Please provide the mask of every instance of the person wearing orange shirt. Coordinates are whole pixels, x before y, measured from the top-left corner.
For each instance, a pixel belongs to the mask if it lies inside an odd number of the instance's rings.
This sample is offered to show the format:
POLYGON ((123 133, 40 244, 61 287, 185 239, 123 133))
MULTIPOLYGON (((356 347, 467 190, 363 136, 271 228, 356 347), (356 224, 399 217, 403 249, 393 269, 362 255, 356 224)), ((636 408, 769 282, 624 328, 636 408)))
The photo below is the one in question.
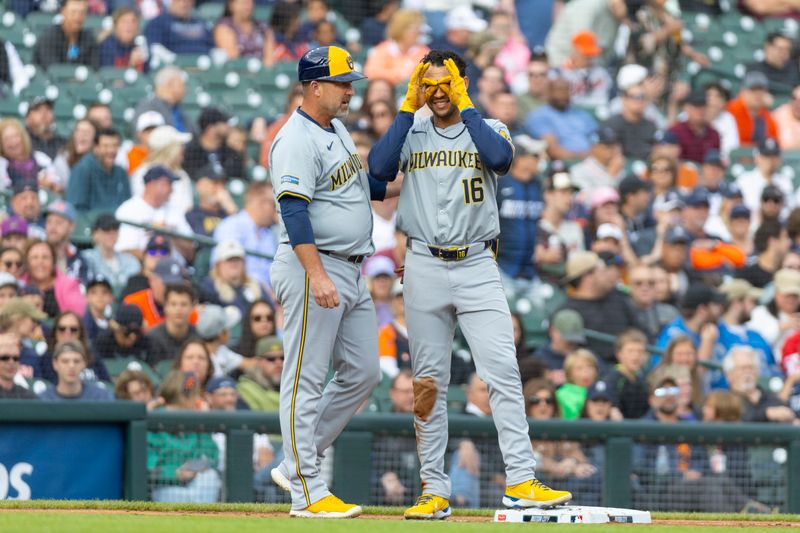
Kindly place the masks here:
POLYGON ((365 64, 364 73, 370 80, 383 79, 395 85, 407 79, 409 75, 429 51, 427 46, 418 42, 421 36, 422 28, 425 21, 423 16, 420 12, 412 10, 399 10, 390 18, 386 31, 387 39, 376 46, 371 50, 365 64))
POLYGON ((378 351, 380 359, 380 367, 383 373, 393 379, 402 369, 411 369, 410 351, 406 325, 403 295, 403 288, 401 280, 396 279, 391 292, 392 297, 391 308, 394 316, 394 320, 380 328, 378 335, 378 351))
POLYGON ((737 125, 741 145, 757 144, 767 138, 779 139, 779 131, 776 123, 768 111, 768 106, 772 99, 769 89, 769 81, 764 73, 752 70, 745 75, 738 97, 728 103, 727 110, 735 119, 737 125))
POLYGON ((129 175, 132 175, 135 170, 142 164, 149 154, 148 141, 151 132, 157 127, 165 124, 164 118, 160 113, 153 111, 146 111, 139 116, 136 121, 136 136, 139 143, 130 145, 130 141, 126 141, 121 148, 117 160, 117 164, 127 169, 129 175))

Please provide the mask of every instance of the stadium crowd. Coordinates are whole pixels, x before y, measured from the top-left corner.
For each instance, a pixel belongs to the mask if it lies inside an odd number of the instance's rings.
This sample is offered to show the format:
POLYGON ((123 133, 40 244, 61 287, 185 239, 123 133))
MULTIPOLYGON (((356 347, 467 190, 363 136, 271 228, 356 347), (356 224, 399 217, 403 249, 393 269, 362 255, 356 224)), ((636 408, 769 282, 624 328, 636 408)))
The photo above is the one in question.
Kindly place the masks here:
MULTIPOLYGON (((225 0, 211 21, 209 3, 190 0, 6 0, 4 14, 30 20, 44 13, 57 15, 27 52, 0 35, 0 98, 21 99, 20 113, 0 118, 0 185, 7 198, 0 229, 0 398, 59 400, 135 400, 153 409, 245 409, 276 411, 283 356, 281 310, 270 287, 270 257, 277 247, 277 212, 267 171, 271 141, 303 97, 300 85, 286 87, 273 113, 240 115, 223 93, 209 105, 196 107, 195 67, 180 67, 180 58, 207 54, 220 64, 250 58, 266 71, 293 64, 309 48, 338 43, 364 59, 365 83, 346 122, 366 167, 369 148, 392 124, 408 75, 428 49, 451 48, 469 60, 470 95, 484 117, 500 119, 510 129, 517 154, 509 173, 499 179, 500 248, 497 259, 514 317, 517 352, 528 413, 532 418, 647 419, 665 423, 714 421, 800 424, 800 198, 791 164, 800 160, 800 70, 795 34, 771 31, 744 72, 724 72, 700 84, 690 74, 715 62, 688 40, 685 20, 722 13, 720 2, 677 0, 457 0, 303 1, 225 0), (71 118, 57 117, 58 100, 25 91, 41 75, 66 64, 98 72, 133 71, 153 84, 124 120, 98 98, 71 118), (86 21, 109 17, 99 32, 86 21), (264 6, 270 17, 255 18, 264 6)), ((363 264, 378 314, 380 363, 385 380, 366 410, 411 413, 413 398, 401 283, 394 271, 402 265, 407 243, 394 226, 397 201, 374 202, 373 235, 377 253, 363 264)), ((155 434, 150 440, 149 464, 166 482, 152 494, 156 499, 210 501, 219 498, 220 438, 155 434)), ((635 460, 641 477, 672 472, 669 490, 690 509, 724 472, 702 446, 643 447, 635 460)), ((567 480, 580 495, 598 474, 598 450, 571 443, 537 443, 541 478, 567 480)), ((467 392, 459 409, 477 417, 491 416, 486 387, 477 376, 465 342, 453 346, 452 380, 467 392)), ((477 466, 491 453, 465 440, 454 445, 454 502, 478 506, 477 466)), ((377 480, 384 503, 409 503, 412 492, 408 475, 387 470, 377 480)), ((264 438, 256 443, 257 484, 270 491, 269 465, 280 459, 280 449, 264 438)), ((742 473, 712 510, 741 509, 754 500, 742 473)), ((736 8, 762 25, 774 17, 800 18, 800 12, 779 13, 757 0, 741 0, 736 8)), ((744 469, 741 449, 728 450, 728 470, 744 469)), ((414 453, 388 443, 391 455, 414 453)))

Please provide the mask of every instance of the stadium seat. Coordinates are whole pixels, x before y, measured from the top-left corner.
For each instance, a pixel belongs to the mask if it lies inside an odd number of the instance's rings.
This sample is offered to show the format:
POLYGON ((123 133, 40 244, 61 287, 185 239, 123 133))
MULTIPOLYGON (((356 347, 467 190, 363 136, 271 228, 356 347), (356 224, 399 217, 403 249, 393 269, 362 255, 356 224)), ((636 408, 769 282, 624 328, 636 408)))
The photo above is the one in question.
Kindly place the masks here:
POLYGON ((172 369, 173 360, 169 359, 167 360, 163 360, 156 364, 153 368, 157 375, 163 379, 172 369))

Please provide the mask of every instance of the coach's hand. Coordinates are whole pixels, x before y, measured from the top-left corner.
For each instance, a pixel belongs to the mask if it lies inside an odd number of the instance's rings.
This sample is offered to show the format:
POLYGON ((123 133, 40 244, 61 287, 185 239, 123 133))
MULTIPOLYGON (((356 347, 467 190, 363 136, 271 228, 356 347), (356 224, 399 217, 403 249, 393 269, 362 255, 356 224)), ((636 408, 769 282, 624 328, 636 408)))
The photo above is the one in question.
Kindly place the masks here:
POLYGON ((443 63, 451 77, 449 94, 451 102, 462 112, 468 108, 475 108, 469 97, 467 91, 466 83, 464 79, 461 75, 455 63, 452 59, 446 59, 443 63))
POLYGON ((309 282, 312 294, 316 302, 320 307, 327 308, 333 308, 338 306, 340 302, 338 292, 333 282, 325 271, 309 278, 309 282))
POLYGON ((407 93, 404 101, 400 108, 400 111, 406 111, 411 113, 415 113, 419 109, 425 104, 425 97, 424 88, 420 83, 420 81, 430 65, 430 63, 419 63, 412 74, 408 84, 407 93))

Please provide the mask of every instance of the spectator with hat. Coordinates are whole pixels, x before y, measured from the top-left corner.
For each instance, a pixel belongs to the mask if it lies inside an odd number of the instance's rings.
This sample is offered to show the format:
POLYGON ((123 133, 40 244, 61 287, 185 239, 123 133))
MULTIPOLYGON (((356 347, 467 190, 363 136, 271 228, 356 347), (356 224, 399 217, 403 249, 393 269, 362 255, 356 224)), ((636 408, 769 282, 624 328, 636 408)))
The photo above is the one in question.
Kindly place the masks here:
POLYGON ((46 70, 50 65, 67 63, 86 66, 96 70, 100 65, 99 47, 92 31, 84 27, 88 11, 88 4, 86 0, 62 0, 60 12, 61 22, 52 26, 38 37, 33 54, 33 63, 46 70))
POLYGON ((563 78, 550 79, 548 86, 548 102, 526 116, 524 126, 525 132, 535 138, 541 139, 547 142, 549 156, 553 159, 565 160, 570 159, 581 159, 588 156, 591 147, 592 135, 597 129, 597 125, 593 117, 587 112, 572 105, 571 100, 569 81, 563 78))
POLYGON ((564 362, 568 354, 587 343, 584 331, 584 323, 581 314, 572 309, 561 309, 553 314, 548 323, 548 341, 534 352, 533 356, 541 361, 547 368, 546 374, 548 379, 557 386, 565 382, 564 362))
MULTIPOLYGON (((650 208, 652 201, 652 189, 649 183, 643 180, 634 174, 630 174, 619 182, 618 189, 620 200, 620 213, 624 223, 625 237, 633 253, 639 257, 650 254, 656 245, 657 235, 656 221, 651 216, 650 208)), ((636 262, 635 257, 628 256, 625 260, 632 264, 636 262)))
POLYGON ((780 352, 787 338, 791 335, 800 330, 800 271, 792 269, 780 269, 774 275, 773 280, 774 294, 768 303, 759 305, 752 310, 751 317, 747 325, 761 335, 770 345, 776 354, 780 352))
MULTIPOLYGON (((613 335, 617 335, 630 328, 640 328, 639 320, 627 296, 609 284, 604 272, 607 267, 596 253, 587 251, 570 254, 566 264, 566 274, 562 281, 567 287, 568 299, 561 308, 575 310, 581 315, 586 329, 613 335)), ((589 339, 586 346, 598 356, 600 368, 605 369, 614 362, 614 348, 605 342, 589 339)))
POLYGON ((114 298, 110 281, 101 276, 93 276, 88 278, 85 285, 86 289, 86 293, 87 309, 83 319, 87 337, 90 344, 92 346, 99 333, 108 329, 114 298))
POLYGON ((213 377, 220 377, 228 375, 237 370, 244 371, 255 366, 257 362, 252 358, 246 358, 230 349, 227 345, 231 338, 231 330, 239 324, 242 316, 238 309, 230 306, 226 308, 216 305, 208 304, 203 307, 198 316, 196 331, 197 335, 202 339, 207 350, 211 356, 211 360, 214 368, 213 377))
POLYGON ((746 256, 742 250, 723 241, 719 236, 709 233, 706 228, 709 219, 710 201, 710 196, 706 188, 696 187, 684 200, 685 206, 682 213, 683 226, 691 238, 690 261, 692 268, 699 271, 729 271, 733 268, 740 268, 746 264, 746 256))
POLYGON ((606 127, 614 131, 619 139, 624 157, 632 159, 647 160, 650 154, 652 147, 656 140, 657 124, 646 116, 651 102, 650 97, 643 83, 638 83, 624 88, 620 97, 621 109, 619 113, 611 116, 602 126, 601 131, 606 127))
POLYGON ((571 38, 572 49, 569 57, 555 69, 557 75, 568 80, 571 87, 572 101, 574 105, 585 107, 594 107, 607 104, 609 99, 613 83, 608 71, 602 66, 595 64, 596 59, 603 54, 603 49, 598 45, 597 37, 593 31, 589 30, 575 32, 571 38))
POLYGON ((710 211, 711 218, 719 216, 722 199, 729 184, 725 180, 725 169, 726 167, 719 150, 712 150, 707 151, 704 157, 698 178, 698 185, 706 189, 709 193, 710 211))
POLYGON ((736 277, 743 279, 756 288, 763 288, 772 282, 774 276, 781 267, 784 258, 792 245, 785 227, 775 220, 766 220, 760 224, 753 238, 753 244, 756 255, 754 262, 736 271, 736 277))
POLYGON ((211 270, 209 274, 200 284, 201 301, 223 306, 233 305, 244 315, 250 303, 268 297, 267 291, 258 281, 247 274, 245 266, 245 252, 243 247, 235 241, 222 241, 213 250, 211 260, 211 270))
POLYGON ((363 269, 367 287, 374 301, 378 324, 379 328, 392 322, 393 318, 392 309, 392 289, 394 281, 396 277, 395 270, 395 265, 392 259, 388 257, 376 255, 368 259, 365 263, 363 269))
POLYGON ((34 148, 29 134, 17 118, 0 118, 0 185, 14 185, 20 182, 33 181, 39 182, 44 186, 52 187, 60 181, 52 162, 52 158, 46 154, 34 148))
POLYGON ((773 220, 784 224, 784 204, 785 200, 784 195, 780 189, 774 185, 766 185, 762 191, 761 196, 761 200, 758 212, 754 218, 758 218, 762 222, 768 220, 773 220))
POLYGON ((177 66, 167 65, 159 70, 153 77, 153 95, 142 100, 136 107, 132 123, 138 125, 139 117, 147 111, 154 111, 160 114, 164 120, 164 124, 172 126, 179 132, 194 134, 194 124, 190 119, 181 105, 186 95, 186 86, 187 74, 177 66))
POLYGON ((56 250, 56 264, 58 269, 70 276, 80 280, 86 279, 87 268, 77 248, 69 241, 75 229, 76 212, 74 207, 68 202, 61 200, 55 200, 48 205, 46 212, 46 222, 45 229, 47 242, 56 250))
POLYGON ((534 259, 539 276, 543 278, 548 278, 557 283, 564 274, 564 266, 567 256, 572 252, 584 250, 585 246, 583 231, 580 225, 576 222, 567 218, 573 206, 574 194, 580 189, 573 184, 569 174, 562 169, 554 173, 545 181, 544 194, 544 208, 537 224, 534 259))
POLYGON ((500 233, 503 239, 503 245, 498 251, 497 260, 504 278, 504 287, 508 290, 531 288, 531 281, 535 278, 534 253, 536 245, 536 228, 544 206, 542 179, 539 176, 540 163, 546 155, 546 146, 544 142, 535 140, 526 135, 514 136, 516 155, 507 175, 499 178, 497 186, 497 204, 500 222, 500 233))
POLYGON ((613 129, 608 127, 600 127, 591 137, 592 144, 588 156, 582 161, 570 167, 570 173, 574 182, 581 190, 581 196, 585 198, 591 198, 594 191, 602 187, 610 187, 615 188, 624 175, 625 170, 625 158, 622 151, 619 137, 613 129))
POLYGON ((284 358, 284 351, 283 342, 277 336, 269 336, 260 339, 256 345, 255 354, 255 364, 246 370, 239 379, 237 389, 241 397, 252 410, 267 412, 277 412, 279 405, 279 391, 284 358))
POLYGON ((212 165, 217 173, 222 173, 228 178, 246 178, 246 171, 244 162, 239 154, 227 145, 226 140, 231 128, 232 117, 216 107, 207 107, 200 114, 197 123, 199 133, 185 148, 183 168, 195 182, 200 178, 199 171, 207 165, 212 165))
POLYGON ((95 134, 93 151, 82 158, 72 170, 66 192, 65 197, 81 214, 100 209, 115 210, 125 201, 131 197, 130 183, 126 169, 115 164, 121 140, 119 132, 114 129, 100 129, 95 134))
POLYGON ((91 227, 94 248, 84 250, 80 252, 81 257, 86 266, 88 277, 101 277, 107 281, 111 287, 114 294, 118 296, 126 285, 131 277, 139 273, 141 269, 141 265, 134 255, 122 252, 116 252, 114 248, 118 239, 120 224, 111 213, 103 213, 96 217, 91 227))
POLYGON ((750 208, 753 213, 759 213, 759 204, 764 188, 768 185, 773 185, 779 188, 786 204, 786 212, 794 206, 795 200, 795 193, 792 178, 779 171, 782 165, 781 150, 777 141, 772 138, 766 138, 759 142, 755 155, 755 167, 740 174, 736 182, 742 192, 745 205, 750 208))
POLYGON ((689 250, 692 239, 686 230, 680 225, 672 225, 667 229, 662 246, 660 259, 657 265, 666 271, 669 282, 670 292, 676 295, 681 295, 685 292, 689 285, 689 274, 687 266, 689 263, 689 250))
POLYGON ((93 344, 94 350, 98 357, 106 359, 134 357, 142 361, 146 361, 151 350, 149 339, 144 334, 144 328, 142 312, 136 305, 124 304, 119 305, 113 317, 109 320, 107 329, 99 332, 93 344))
MULTIPOLYGON (((232 378, 228 376, 212 377, 207 383, 205 387, 205 398, 210 410, 234 411, 237 410, 249 410, 247 405, 239 396, 237 389, 237 382, 232 378)), ((224 454, 225 438, 224 433, 217 433, 214 436, 222 455, 224 454), (219 435, 221 439, 215 438, 219 435)))
MULTIPOLYGON (((172 258, 162 256, 151 270, 145 270, 144 275, 147 282, 147 287, 130 293, 123 298, 123 303, 135 305, 142 311, 146 331, 164 322, 163 310, 166 303, 166 291, 172 286, 189 287, 189 273, 179 262, 172 258)), ((179 322, 173 329, 183 334, 183 325, 179 322)), ((189 291, 188 296, 193 303, 196 296, 193 291, 189 291)))
POLYGON ((58 134, 55 127, 55 119, 53 111, 53 101, 45 96, 35 96, 29 101, 25 116, 25 127, 30 137, 31 147, 34 153, 39 152, 54 160, 66 143, 67 139, 58 134))
POLYGON ((186 217, 187 222, 195 234, 211 236, 222 219, 237 212, 239 209, 225 186, 226 177, 217 165, 209 164, 197 171, 198 178, 195 183, 197 201, 193 208, 187 212, 186 217))
MULTIPOLYGON (((715 234, 743 251, 748 258, 754 253, 753 238, 751 231, 751 210, 741 203, 741 195, 734 197, 726 196, 732 194, 730 190, 725 192, 720 214, 716 217, 710 217, 705 228, 711 233, 715 234)), ((728 189, 736 188, 735 184, 728 189)))
MULTIPOLYGON (((160 227, 164 227, 180 234, 189 236, 193 233, 186 220, 184 213, 173 209, 169 209, 169 203, 172 193, 172 184, 178 180, 177 176, 164 166, 153 166, 143 175, 144 189, 141 197, 135 196, 126 201, 116 209, 115 217, 122 222, 117 243, 115 249, 121 252, 127 252, 141 259, 148 240, 148 230, 123 223, 128 221, 160 227)), ((174 244, 184 257, 192 258, 194 252, 192 242, 177 239, 174 244)))
POLYGON ((181 213, 187 212, 193 206, 193 187, 191 178, 183 168, 184 160, 185 144, 191 140, 191 136, 187 133, 181 133, 171 125, 163 125, 155 128, 148 137, 148 156, 131 176, 131 187, 133 196, 142 196, 144 192, 144 176, 151 168, 159 166, 164 167, 174 174, 177 179, 173 184, 168 209, 181 213))
POLYGON ((151 132, 158 127, 166 124, 163 116, 155 110, 146 111, 139 115, 135 123, 135 134, 136 144, 128 140, 123 141, 117 157, 116 164, 126 169, 129 175, 132 175, 146 159, 149 154, 149 149, 148 142, 151 132))
POLYGON ((181 283, 174 274, 161 273, 165 266, 177 266, 172 260, 166 259, 160 262, 153 271, 156 276, 162 275, 160 279, 164 283, 163 295, 163 315, 155 326, 148 327, 147 314, 143 314, 147 330, 146 335, 151 347, 151 351, 146 360, 152 367, 164 360, 171 360, 177 355, 181 347, 187 340, 196 335, 197 331, 191 322, 192 311, 196 302, 193 288, 185 283, 181 283))
POLYGON ((719 150, 721 143, 720 135, 708 122, 706 110, 706 93, 701 90, 694 90, 683 100, 683 109, 686 119, 674 125, 669 129, 678 139, 680 146, 680 159, 691 161, 700 164, 709 150, 714 149, 719 150))
POLYGON ((161 59, 174 58, 175 54, 208 54, 214 46, 211 23, 196 16, 192 13, 195 6, 195 0, 177 0, 169 3, 167 11, 149 21, 145 27, 144 34, 150 49, 151 59, 157 57, 161 59))
POLYGON ((647 95, 647 103, 643 116, 649 121, 655 124, 657 130, 661 131, 667 126, 668 120, 654 101, 662 96, 663 87, 647 68, 639 64, 631 63, 621 66, 617 72, 616 81, 617 96, 608 103, 608 110, 613 116, 621 114, 623 106, 623 96, 626 91, 635 87, 641 87, 647 95))
POLYGON ((4 323, 6 330, 16 336, 20 344, 20 357, 18 369, 20 376, 26 379, 43 378, 43 363, 41 355, 34 348, 34 342, 43 340, 42 328, 41 323, 48 318, 46 314, 35 307, 22 297, 17 297, 7 300, 0 311, 0 322, 4 323))
MULTIPOLYGON (((595 240, 597 231, 601 225, 606 223, 615 225, 622 230, 624 226, 619 210, 619 205, 620 199, 619 194, 615 188, 606 186, 601 186, 592 191, 591 195, 586 196, 585 202, 589 209, 589 217, 584 229, 584 237, 587 248, 591 248, 592 244, 595 240)), ((579 197, 583 196, 582 192, 579 197)))
POLYGON ((0 225, 0 239, 2 239, 2 248, 14 248, 20 251, 24 250, 28 239, 28 224, 25 219, 17 215, 12 215, 5 218, 0 225))
POLYGON ((648 338, 648 342, 654 343, 664 327, 679 316, 678 310, 673 305, 658 301, 656 297, 656 273, 653 267, 643 264, 638 264, 629 268, 627 284, 630 289, 631 302, 638 316, 643 331, 648 338))
POLYGON ((734 118, 738 128, 740 144, 744 145, 759 144, 767 138, 778 139, 779 133, 777 126, 769 112, 768 108, 771 101, 771 96, 769 90, 769 81, 764 73, 756 71, 746 72, 738 96, 727 104, 727 110, 734 118))

